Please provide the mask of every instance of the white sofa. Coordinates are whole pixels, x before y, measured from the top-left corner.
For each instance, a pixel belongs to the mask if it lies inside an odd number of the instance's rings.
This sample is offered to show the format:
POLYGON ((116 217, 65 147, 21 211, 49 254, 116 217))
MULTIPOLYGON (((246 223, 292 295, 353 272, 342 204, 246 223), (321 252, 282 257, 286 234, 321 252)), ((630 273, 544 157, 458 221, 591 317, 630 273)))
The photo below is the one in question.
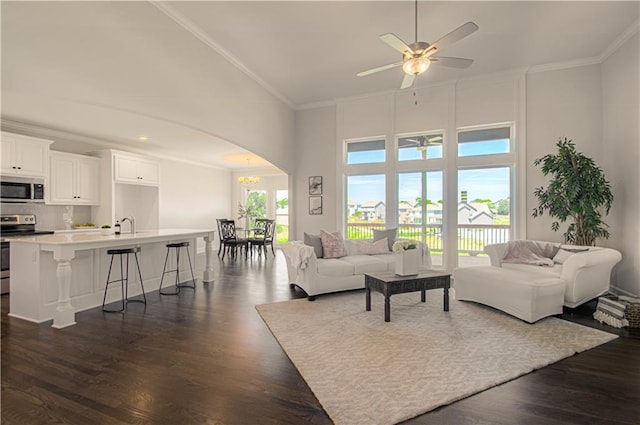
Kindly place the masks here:
POLYGON ((456 299, 476 302, 491 306, 531 323, 550 315, 561 314, 563 306, 574 308, 609 291, 610 278, 612 269, 621 259, 621 254, 617 251, 609 248, 593 247, 559 246, 563 248, 574 249, 579 248, 587 251, 567 255, 562 264, 555 263, 551 266, 542 266, 508 263, 502 261, 505 255, 507 243, 487 245, 484 250, 490 256, 491 266, 482 266, 457 268, 453 274, 456 299))
MULTIPOLYGON (((395 254, 389 252, 384 254, 368 255, 359 254, 358 241, 350 240, 344 240, 348 255, 340 258, 317 258, 313 247, 306 245, 299 241, 290 242, 283 245, 282 249, 286 259, 290 286, 297 286, 304 290, 311 302, 317 295, 340 291, 364 288, 364 273, 395 271, 395 254)), ((419 269, 428 270, 432 264, 430 253, 425 244, 419 244, 422 254, 419 269)))

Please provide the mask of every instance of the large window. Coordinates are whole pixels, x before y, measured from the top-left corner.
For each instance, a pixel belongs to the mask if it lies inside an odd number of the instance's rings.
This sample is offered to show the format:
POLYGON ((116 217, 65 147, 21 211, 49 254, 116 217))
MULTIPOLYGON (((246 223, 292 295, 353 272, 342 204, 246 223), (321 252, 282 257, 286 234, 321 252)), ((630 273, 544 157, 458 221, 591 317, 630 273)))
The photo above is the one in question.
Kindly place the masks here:
POLYGON ((510 167, 499 167, 498 168, 462 169, 458 170, 458 185, 460 197, 457 207, 458 239, 458 264, 463 266, 472 265, 489 264, 489 259, 483 252, 484 246, 489 243, 505 242, 509 239, 510 221, 510 210, 509 206, 511 194, 510 185, 510 167))
POLYGON ((510 152, 510 127, 498 127, 485 129, 467 130, 458 132, 458 156, 462 157, 471 156, 501 154, 510 152))
POLYGON ((346 161, 342 164, 345 180, 345 233, 348 238, 371 238, 373 228, 398 228, 398 237, 418 239, 425 242, 430 248, 434 266, 451 270, 455 267, 490 263, 483 249, 487 244, 508 241, 514 233, 513 219, 516 159, 512 123, 458 128, 451 138, 443 129, 424 129, 424 131, 397 135, 392 146, 382 138, 345 140, 346 161), (394 206, 386 209, 385 203, 394 206))
POLYGON ((349 239, 365 239, 372 238, 373 234, 372 229, 384 229, 386 216, 385 193, 385 175, 355 175, 347 177, 347 232, 346 237, 349 239))
POLYGON ((510 239, 511 226, 512 172, 515 161, 512 150, 511 126, 486 126, 458 130, 457 191, 457 265, 462 266, 469 266, 481 264, 489 264, 489 260, 483 251, 485 245, 492 243, 505 242, 510 239))
POLYGON ((289 232, 289 208, 288 190, 275 190, 276 206, 275 205, 276 228, 276 239, 277 243, 283 243, 288 242, 289 232))
POLYGON ((419 134, 408 136, 398 138, 398 160, 401 161, 417 160, 436 159, 443 157, 443 133, 434 133, 432 134, 419 134))
POLYGON ((255 218, 267 218, 267 194, 265 190, 248 190, 246 194, 246 201, 245 206, 248 220, 246 224, 249 228, 255 227, 255 218))
POLYGON ((410 172, 398 174, 398 237, 414 239, 425 242, 430 249, 434 266, 443 266, 443 251, 444 247, 442 236, 443 210, 443 171, 428 171, 426 172, 410 172))
POLYGON ((347 141, 346 153, 347 155, 346 160, 347 164, 360 164, 381 163, 385 162, 386 155, 385 154, 385 139, 379 139, 377 140, 367 140, 347 141))

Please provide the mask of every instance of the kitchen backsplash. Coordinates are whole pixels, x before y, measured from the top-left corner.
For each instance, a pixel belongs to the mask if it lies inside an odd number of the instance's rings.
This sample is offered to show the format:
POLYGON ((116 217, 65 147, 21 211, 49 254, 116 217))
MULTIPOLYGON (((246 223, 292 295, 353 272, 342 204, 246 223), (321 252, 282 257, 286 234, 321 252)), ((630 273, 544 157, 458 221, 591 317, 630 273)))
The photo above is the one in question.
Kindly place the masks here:
MULTIPOLYGON (((0 207, 2 214, 35 214, 37 221, 36 228, 40 230, 62 230, 66 229, 64 216, 67 212, 67 206, 32 204, 24 204, 2 203, 0 207)), ((91 207, 87 206, 73 206, 73 224, 82 224, 91 222, 91 207)))

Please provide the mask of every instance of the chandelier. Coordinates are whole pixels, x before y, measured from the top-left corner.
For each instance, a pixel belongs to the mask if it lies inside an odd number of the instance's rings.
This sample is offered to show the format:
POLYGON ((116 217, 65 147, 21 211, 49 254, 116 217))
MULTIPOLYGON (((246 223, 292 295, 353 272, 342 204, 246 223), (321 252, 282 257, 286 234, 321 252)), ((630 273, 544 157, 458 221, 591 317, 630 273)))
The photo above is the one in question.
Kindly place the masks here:
POLYGON ((258 184, 260 181, 260 177, 254 176, 240 176, 239 178, 238 176, 238 181, 241 185, 246 186, 250 186, 258 184))

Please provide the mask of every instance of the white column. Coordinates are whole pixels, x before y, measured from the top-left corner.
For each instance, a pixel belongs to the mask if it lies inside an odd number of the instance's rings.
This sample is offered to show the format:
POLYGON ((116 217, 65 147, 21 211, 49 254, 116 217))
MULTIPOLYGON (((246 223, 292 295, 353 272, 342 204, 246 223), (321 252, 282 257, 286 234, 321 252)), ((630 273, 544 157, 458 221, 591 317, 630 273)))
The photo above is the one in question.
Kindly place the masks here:
POLYGON ((75 319, 75 309, 71 303, 70 295, 72 272, 71 261, 75 256, 75 249, 68 246, 60 246, 55 249, 53 253, 54 258, 57 262, 57 268, 56 273, 58 285, 58 297, 56 310, 54 314, 53 327, 58 329, 67 327, 76 324, 75 319))
POLYGON ((204 237, 205 244, 205 248, 206 260, 205 269, 203 275, 203 282, 212 283, 214 282, 214 272, 212 263, 213 251, 214 236, 215 232, 211 232, 204 237))

